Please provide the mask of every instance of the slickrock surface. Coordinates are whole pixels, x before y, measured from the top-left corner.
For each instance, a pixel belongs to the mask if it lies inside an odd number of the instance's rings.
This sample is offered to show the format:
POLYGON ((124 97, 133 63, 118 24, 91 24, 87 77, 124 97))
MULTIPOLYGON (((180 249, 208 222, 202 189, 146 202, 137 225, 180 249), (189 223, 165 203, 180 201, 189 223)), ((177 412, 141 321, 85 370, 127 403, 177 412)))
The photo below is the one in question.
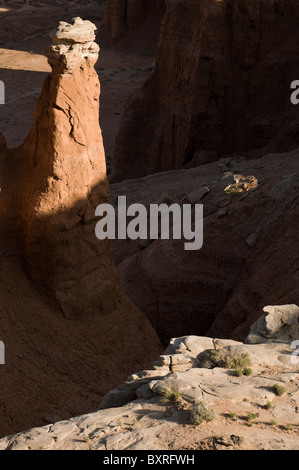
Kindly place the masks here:
POLYGON ((111 179, 117 181, 139 177, 157 172, 191 167, 212 162, 225 155, 247 151, 248 157, 264 155, 273 151, 287 151, 297 147, 299 140, 297 120, 298 109, 290 103, 290 85, 298 74, 297 32, 299 17, 299 5, 297 0, 289 0, 279 3, 275 0, 225 0, 221 1, 203 0, 178 0, 166 2, 166 12, 163 18, 154 71, 142 88, 132 95, 128 102, 117 139, 111 179))
POLYGON ((299 289, 299 261, 298 244, 299 222, 298 195, 299 152, 269 155, 261 159, 246 160, 242 157, 225 158, 218 162, 193 169, 161 173, 111 186, 111 202, 115 203, 117 196, 127 194, 129 205, 137 201, 148 207, 152 203, 204 204, 204 242, 201 251, 189 252, 184 250, 184 240, 159 240, 144 244, 137 241, 114 241, 113 247, 117 269, 128 296, 145 312, 166 346, 171 337, 193 334, 235 339, 244 341, 252 323, 256 321, 262 313, 266 297, 270 304, 298 303, 299 289))
POLYGON ((145 316, 129 301, 122 289, 114 266, 110 242, 97 240, 95 233, 95 207, 109 199, 104 150, 99 120, 99 106, 100 84, 94 65, 98 58, 99 47, 93 40, 95 36, 95 26, 76 17, 72 24, 61 23, 58 29, 51 34, 55 42, 46 52, 53 71, 46 79, 36 107, 34 124, 23 145, 13 150, 6 148, 4 139, 0 138, 0 194, 1 230, 0 234, 1 286, 0 294, 1 316, 0 334, 6 348, 6 365, 1 367, 0 436, 45 422, 45 416, 55 413, 63 418, 73 416, 98 405, 104 393, 119 382, 118 375, 123 378, 136 368, 136 363, 149 364, 161 349, 158 338, 145 316), (81 399, 88 394, 87 401, 81 399))
MULTIPOLYGON (((265 340, 264 344, 245 344, 229 340, 214 339, 206 337, 188 336, 173 339, 164 353, 154 365, 153 369, 134 374, 116 390, 107 394, 101 405, 103 409, 65 421, 20 433, 0 440, 0 449, 21 450, 45 449, 80 450, 84 449, 99 450, 206 450, 214 449, 299 450, 299 413, 298 406, 299 382, 298 365, 292 363, 292 350, 289 343, 275 343, 265 340), (245 354, 251 362, 251 375, 238 377, 233 369, 228 369, 215 363, 212 368, 208 368, 204 361, 211 352, 235 359, 245 354), (192 423, 191 408, 202 403, 214 413, 214 420, 197 425, 192 423), (123 397, 123 407, 107 408, 116 405, 115 398, 117 394, 123 397), (277 384, 286 390, 279 396, 274 390, 277 384), (167 392, 176 392, 176 397, 167 399, 167 392)), ((295 313, 288 306, 284 306, 285 316, 291 321, 295 313)))

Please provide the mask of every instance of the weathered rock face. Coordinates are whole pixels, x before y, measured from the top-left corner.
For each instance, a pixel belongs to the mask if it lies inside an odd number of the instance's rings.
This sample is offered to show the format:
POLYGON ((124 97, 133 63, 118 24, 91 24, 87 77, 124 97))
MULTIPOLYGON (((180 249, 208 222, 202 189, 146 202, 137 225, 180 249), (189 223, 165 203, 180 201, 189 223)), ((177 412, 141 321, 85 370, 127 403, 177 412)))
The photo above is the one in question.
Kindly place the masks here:
POLYGON ((257 322, 252 325, 249 335, 246 339, 246 343, 251 344, 263 343, 269 341, 287 343, 298 340, 299 336, 299 307, 296 305, 283 305, 279 306, 268 306, 264 308, 265 314, 259 318, 257 322))
POLYGON ((149 54, 155 52, 159 35, 161 20, 165 12, 165 0, 109 0, 107 12, 104 22, 104 26, 108 27, 111 34, 112 43, 116 44, 123 38, 128 41, 127 44, 136 50, 149 54))
POLYGON ((205 335, 244 340, 251 326, 261 314, 266 297, 273 305, 298 303, 299 290, 298 253, 298 169, 299 156, 297 151, 287 154, 270 155, 261 159, 247 161, 243 159, 227 158, 220 162, 192 169, 161 173, 138 179, 111 185, 111 201, 119 195, 127 194, 129 205, 137 201, 147 207, 151 204, 168 201, 181 205, 187 203, 204 205, 204 240, 202 250, 191 252, 184 250, 184 240, 158 240, 138 246, 138 241, 113 241, 115 260, 120 277, 128 295, 146 314, 165 344, 173 337, 190 334, 205 335))
POLYGON ((138 177, 156 172, 191 167, 215 161, 221 156, 239 152, 249 153, 254 150, 256 156, 274 151, 285 151, 298 147, 299 137, 296 107, 290 104, 290 84, 298 74, 298 59, 296 38, 299 19, 299 3, 295 0, 280 2, 273 0, 226 0, 219 2, 208 0, 179 0, 174 2, 167 2, 167 9, 163 18, 155 69, 144 85, 128 102, 117 139, 112 176, 113 181, 138 177))

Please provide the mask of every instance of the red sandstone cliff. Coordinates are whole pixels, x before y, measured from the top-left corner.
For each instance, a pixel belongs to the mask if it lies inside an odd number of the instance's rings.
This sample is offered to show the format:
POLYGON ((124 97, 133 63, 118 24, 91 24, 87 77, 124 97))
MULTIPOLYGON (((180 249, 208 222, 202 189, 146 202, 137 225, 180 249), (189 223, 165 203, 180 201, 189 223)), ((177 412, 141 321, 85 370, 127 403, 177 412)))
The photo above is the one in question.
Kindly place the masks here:
POLYGON ((155 69, 144 85, 128 102, 117 139, 111 179, 116 181, 174 169, 187 168, 214 161, 224 155, 240 151, 247 156, 263 155, 271 151, 284 151, 295 148, 299 142, 296 107, 290 104, 290 84, 298 75, 299 67, 297 45, 297 33, 299 17, 299 3, 295 0, 278 1, 274 0, 224 0, 220 2, 209 0, 178 0, 168 3, 162 23, 155 69))

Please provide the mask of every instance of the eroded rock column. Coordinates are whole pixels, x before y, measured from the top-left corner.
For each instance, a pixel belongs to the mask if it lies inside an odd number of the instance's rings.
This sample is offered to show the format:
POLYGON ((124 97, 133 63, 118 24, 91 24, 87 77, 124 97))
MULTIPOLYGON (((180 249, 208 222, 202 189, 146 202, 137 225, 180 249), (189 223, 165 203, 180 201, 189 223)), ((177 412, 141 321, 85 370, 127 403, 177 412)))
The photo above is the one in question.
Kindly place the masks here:
POLYGON ((103 313, 111 311, 118 296, 115 292, 118 285, 113 263, 109 241, 99 242, 95 235, 95 207, 101 203, 107 202, 108 190, 104 150, 99 122, 99 107, 100 85, 94 65, 98 59, 99 47, 94 41, 96 27, 90 22, 75 18, 72 24, 61 22, 58 28, 51 35, 53 43, 46 52, 52 72, 46 80, 35 110, 35 122, 21 150, 22 161, 21 196, 20 211, 21 231, 27 269, 34 282, 58 301, 66 316, 80 315, 99 310, 103 313))

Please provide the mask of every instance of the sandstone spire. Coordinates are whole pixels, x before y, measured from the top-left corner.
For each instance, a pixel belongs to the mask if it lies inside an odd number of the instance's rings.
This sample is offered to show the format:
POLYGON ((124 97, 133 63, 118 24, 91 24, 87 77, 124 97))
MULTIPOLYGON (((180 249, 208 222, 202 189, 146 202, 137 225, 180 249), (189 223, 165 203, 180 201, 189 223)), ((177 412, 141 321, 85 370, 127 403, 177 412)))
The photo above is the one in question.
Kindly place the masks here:
POLYGON ((116 296, 114 292, 117 282, 109 242, 99 242, 95 236, 95 207, 108 199, 108 190, 104 150, 99 122, 99 105, 100 85, 94 65, 98 58, 99 46, 94 42, 96 26, 89 22, 76 17, 71 25, 62 21, 52 34, 53 44, 45 51, 53 71, 46 80, 35 110, 35 123, 21 149, 23 172, 21 191, 20 215, 27 269, 32 279, 58 301, 66 316, 80 315, 99 308, 103 312, 112 310, 116 296))

